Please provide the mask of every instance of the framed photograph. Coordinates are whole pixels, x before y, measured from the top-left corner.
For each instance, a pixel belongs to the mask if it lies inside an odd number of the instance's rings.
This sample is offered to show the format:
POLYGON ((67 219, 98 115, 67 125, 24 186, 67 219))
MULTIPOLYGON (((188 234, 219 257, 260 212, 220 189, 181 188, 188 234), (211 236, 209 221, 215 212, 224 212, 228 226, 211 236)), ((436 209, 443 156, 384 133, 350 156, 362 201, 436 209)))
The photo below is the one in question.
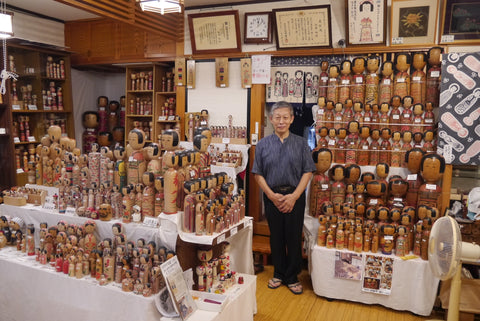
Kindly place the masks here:
POLYGON ((330 5, 317 6, 294 8, 274 9, 275 27, 277 42, 277 49, 310 48, 328 48, 332 46, 331 27, 331 14, 330 5))
POLYGON ((272 12, 251 12, 249 13, 245 13, 244 43, 272 43, 272 12))
POLYGON ((431 45, 437 42, 436 30, 439 4, 439 0, 392 0, 391 8, 390 45, 410 45, 414 44, 431 45))
POLYGON ((386 44, 386 28, 387 6, 387 0, 372 0, 368 1, 362 0, 345 0, 346 16, 347 46, 356 45, 386 44))
POLYGON ((232 11, 210 12, 206 13, 190 14, 188 16, 190 35, 193 54, 228 53, 231 52, 241 52, 241 41, 239 19, 239 15, 237 10, 230 10, 232 11))
POLYGON ((480 42, 480 0, 444 0, 444 4, 443 17, 441 27, 441 43, 476 43, 480 42))

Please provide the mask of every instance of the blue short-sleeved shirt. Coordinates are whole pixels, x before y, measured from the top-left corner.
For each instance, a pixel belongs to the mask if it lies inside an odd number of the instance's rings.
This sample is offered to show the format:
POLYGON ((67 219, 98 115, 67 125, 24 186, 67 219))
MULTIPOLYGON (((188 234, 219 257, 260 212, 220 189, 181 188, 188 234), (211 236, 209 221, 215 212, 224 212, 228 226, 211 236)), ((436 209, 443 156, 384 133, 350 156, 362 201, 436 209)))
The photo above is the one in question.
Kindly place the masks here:
POLYGON ((256 147, 255 156, 252 173, 260 175, 264 177, 269 187, 271 188, 288 185, 293 186, 298 185, 304 173, 310 172, 314 172, 316 169, 307 141, 302 137, 294 134, 290 132, 288 137, 284 139, 283 143, 275 133, 260 140, 256 147))

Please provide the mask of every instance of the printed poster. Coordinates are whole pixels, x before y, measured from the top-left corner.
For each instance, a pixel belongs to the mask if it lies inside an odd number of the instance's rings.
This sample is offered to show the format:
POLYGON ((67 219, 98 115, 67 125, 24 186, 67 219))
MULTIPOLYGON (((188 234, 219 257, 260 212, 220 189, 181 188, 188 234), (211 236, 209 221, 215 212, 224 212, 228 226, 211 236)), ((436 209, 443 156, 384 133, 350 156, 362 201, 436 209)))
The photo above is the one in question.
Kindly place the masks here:
POLYGON ((336 251, 335 256, 335 272, 334 277, 337 278, 353 280, 361 280, 362 276, 363 264, 363 258, 362 254, 354 253, 350 252, 336 251))
POLYGON ((365 264, 364 274, 363 278, 362 291, 367 292, 381 294, 386 295, 390 295, 391 291, 393 271, 393 263, 394 259, 390 257, 381 256, 373 255, 366 255, 365 264))

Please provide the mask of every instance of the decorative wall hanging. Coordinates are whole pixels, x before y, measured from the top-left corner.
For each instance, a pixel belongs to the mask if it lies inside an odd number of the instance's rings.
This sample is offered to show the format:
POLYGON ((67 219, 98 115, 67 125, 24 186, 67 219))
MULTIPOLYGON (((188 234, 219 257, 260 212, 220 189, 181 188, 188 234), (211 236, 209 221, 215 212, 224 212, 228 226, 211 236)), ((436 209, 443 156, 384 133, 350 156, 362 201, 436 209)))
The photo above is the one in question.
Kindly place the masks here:
POLYGON ((441 43, 466 43, 471 44, 480 42, 480 23, 478 22, 480 15, 480 0, 445 0, 444 3, 443 17, 441 27, 441 43))
POLYGON ((385 44, 386 32, 386 12, 387 4, 386 0, 345 0, 346 16, 347 45, 360 45, 385 44))

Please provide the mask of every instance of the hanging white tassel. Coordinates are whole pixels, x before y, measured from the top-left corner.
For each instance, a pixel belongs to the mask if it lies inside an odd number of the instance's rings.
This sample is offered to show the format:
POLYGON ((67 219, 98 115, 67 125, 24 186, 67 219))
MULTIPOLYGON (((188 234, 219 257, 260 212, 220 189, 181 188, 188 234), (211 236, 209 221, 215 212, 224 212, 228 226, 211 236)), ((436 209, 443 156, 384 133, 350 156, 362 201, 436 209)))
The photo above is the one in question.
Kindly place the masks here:
POLYGON ((0 92, 3 96, 6 92, 6 80, 10 78, 14 79, 12 80, 17 80, 18 75, 16 73, 7 71, 6 69, 3 69, 0 74, 1 82, 0 88, 0 92))

